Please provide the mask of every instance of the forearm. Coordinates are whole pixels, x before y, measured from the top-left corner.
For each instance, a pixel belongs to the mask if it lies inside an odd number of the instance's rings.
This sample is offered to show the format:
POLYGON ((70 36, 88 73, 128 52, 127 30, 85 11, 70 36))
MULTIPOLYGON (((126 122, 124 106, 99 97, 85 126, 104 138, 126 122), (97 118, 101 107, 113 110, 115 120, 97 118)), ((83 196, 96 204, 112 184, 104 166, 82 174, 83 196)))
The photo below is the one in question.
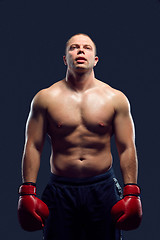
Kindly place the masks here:
POLYGON ((25 182, 36 182, 39 169, 40 165, 40 158, 41 154, 36 148, 32 147, 33 148, 26 149, 23 156, 22 161, 22 181, 25 182))
POLYGON ((135 147, 127 147, 123 152, 119 154, 120 160, 120 165, 123 178, 124 184, 131 183, 137 183, 138 168, 138 164, 136 151, 135 147))

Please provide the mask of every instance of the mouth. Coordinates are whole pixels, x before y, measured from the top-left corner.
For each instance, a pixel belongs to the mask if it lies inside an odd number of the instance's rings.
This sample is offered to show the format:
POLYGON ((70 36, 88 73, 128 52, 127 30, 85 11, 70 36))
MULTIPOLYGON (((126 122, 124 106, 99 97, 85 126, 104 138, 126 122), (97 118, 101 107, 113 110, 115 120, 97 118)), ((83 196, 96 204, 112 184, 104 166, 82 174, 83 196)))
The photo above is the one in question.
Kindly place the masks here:
POLYGON ((77 63, 78 62, 82 62, 81 63, 86 61, 86 58, 82 57, 80 57, 76 58, 77 63))

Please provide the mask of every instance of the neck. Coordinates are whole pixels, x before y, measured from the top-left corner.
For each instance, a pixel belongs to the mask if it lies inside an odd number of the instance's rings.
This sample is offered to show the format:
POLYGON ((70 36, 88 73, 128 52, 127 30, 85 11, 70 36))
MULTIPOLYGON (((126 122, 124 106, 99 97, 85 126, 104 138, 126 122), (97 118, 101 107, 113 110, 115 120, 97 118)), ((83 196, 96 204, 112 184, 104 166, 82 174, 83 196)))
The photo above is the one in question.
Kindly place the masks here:
POLYGON ((75 72, 73 73, 68 70, 67 71, 66 75, 66 79, 65 79, 67 84, 68 84, 70 88, 78 92, 81 92, 86 90, 92 87, 93 87, 93 86, 95 82, 95 77, 93 69, 89 72, 85 73, 76 72, 75 74, 75 72))

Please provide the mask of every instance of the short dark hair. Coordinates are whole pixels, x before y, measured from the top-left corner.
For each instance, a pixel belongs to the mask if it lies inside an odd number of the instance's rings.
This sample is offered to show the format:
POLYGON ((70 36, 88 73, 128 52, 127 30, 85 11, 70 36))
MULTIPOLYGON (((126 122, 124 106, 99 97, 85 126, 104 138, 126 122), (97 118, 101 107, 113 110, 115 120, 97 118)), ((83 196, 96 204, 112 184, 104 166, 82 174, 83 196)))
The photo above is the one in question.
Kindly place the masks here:
POLYGON ((95 43, 88 34, 82 33, 78 33, 73 35, 68 39, 68 41, 66 43, 65 48, 65 52, 66 54, 66 50, 68 45, 71 38, 78 35, 83 35, 89 38, 90 38, 94 45, 95 49, 95 56, 97 52, 96 44, 95 43))

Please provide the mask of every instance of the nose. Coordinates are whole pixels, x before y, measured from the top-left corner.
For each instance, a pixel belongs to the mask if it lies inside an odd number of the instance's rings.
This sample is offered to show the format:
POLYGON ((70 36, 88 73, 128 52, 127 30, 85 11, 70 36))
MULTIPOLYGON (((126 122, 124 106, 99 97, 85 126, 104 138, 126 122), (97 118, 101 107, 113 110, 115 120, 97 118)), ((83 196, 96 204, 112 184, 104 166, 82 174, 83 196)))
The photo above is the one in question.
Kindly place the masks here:
POLYGON ((83 54, 81 53, 85 54, 84 50, 81 46, 78 50, 78 53, 76 54, 83 54))

